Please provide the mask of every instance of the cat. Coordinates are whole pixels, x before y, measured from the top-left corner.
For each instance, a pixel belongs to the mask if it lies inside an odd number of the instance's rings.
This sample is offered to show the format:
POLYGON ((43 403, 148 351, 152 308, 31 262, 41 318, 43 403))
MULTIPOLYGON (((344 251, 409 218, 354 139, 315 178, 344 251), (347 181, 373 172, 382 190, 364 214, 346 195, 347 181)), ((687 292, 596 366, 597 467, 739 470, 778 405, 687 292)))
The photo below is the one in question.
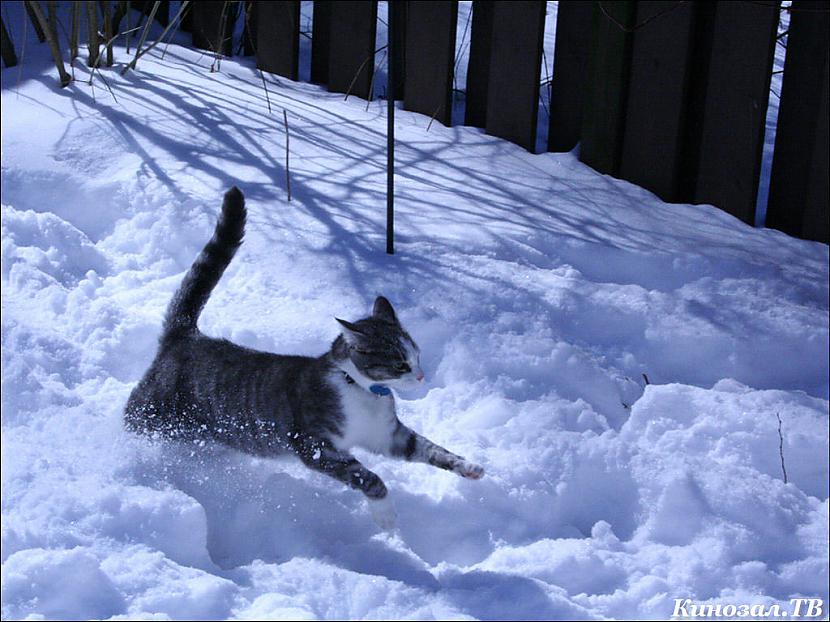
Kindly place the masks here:
POLYGON ((390 302, 381 295, 375 299, 371 316, 352 322, 336 318, 341 332, 327 352, 318 358, 275 354, 246 348, 222 339, 209 338, 197 329, 197 320, 209 297, 243 240, 247 212, 242 192, 235 186, 226 193, 214 234, 190 268, 167 308, 156 357, 131 394, 124 410, 125 426, 131 431, 156 437, 189 440, 213 440, 258 456, 269 457, 292 451, 306 465, 364 493, 375 521, 383 528, 394 528, 395 516, 384 482, 348 452, 355 446, 388 456, 426 463, 470 479, 480 479, 484 473, 483 468, 443 448, 406 427, 396 416, 394 390, 418 387, 424 380, 419 358, 419 348, 401 324, 390 302))

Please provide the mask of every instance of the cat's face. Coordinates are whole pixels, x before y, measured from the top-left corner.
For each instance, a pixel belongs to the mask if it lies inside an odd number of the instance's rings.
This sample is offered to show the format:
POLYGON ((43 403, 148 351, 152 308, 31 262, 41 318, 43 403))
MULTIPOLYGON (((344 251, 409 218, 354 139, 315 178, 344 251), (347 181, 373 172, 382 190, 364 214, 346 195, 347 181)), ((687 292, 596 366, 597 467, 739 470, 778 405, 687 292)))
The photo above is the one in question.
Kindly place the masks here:
POLYGON ((382 384, 393 388, 410 389, 417 387, 425 378, 420 366, 418 346, 400 324, 391 305, 387 299, 381 296, 375 300, 372 316, 353 323, 337 319, 343 328, 343 334, 349 349, 349 357, 359 373, 371 383, 382 384))

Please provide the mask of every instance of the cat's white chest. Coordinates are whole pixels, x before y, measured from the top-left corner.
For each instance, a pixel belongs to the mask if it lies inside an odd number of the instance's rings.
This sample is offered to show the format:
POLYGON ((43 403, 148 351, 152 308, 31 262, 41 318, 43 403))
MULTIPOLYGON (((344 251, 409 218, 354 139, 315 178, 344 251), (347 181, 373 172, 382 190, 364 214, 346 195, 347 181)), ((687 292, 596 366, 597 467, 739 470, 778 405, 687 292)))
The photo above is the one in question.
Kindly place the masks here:
POLYGON ((392 395, 378 396, 362 388, 357 384, 348 384, 339 381, 337 384, 343 417, 340 434, 331 439, 334 445, 340 450, 347 450, 356 446, 380 453, 388 452, 397 423, 395 414, 394 399, 392 395))

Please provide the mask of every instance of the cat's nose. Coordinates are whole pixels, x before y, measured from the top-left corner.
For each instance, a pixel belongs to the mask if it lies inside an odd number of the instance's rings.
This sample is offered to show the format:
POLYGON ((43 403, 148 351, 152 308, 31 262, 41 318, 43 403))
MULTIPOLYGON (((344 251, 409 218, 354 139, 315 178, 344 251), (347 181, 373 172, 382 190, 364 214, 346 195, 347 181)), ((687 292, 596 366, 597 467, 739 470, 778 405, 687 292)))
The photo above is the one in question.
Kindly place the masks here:
POLYGON ((419 382, 423 381, 423 380, 425 376, 423 372, 424 371, 419 370, 417 373, 416 378, 419 382))

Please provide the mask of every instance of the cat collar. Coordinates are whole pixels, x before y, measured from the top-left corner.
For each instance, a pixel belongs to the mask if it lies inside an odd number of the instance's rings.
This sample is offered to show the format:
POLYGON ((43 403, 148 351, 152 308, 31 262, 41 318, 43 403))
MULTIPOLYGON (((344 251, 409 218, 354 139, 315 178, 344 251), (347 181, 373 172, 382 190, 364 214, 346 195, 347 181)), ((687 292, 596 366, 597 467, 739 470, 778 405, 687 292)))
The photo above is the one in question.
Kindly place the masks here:
MULTIPOLYGON (((391 394, 391 389, 384 385, 378 384, 373 384, 369 386, 369 391, 376 395, 381 396, 386 396, 391 394)), ((345 372, 343 372, 344 378, 348 384, 355 384, 355 380, 345 372)))
POLYGON ((386 396, 391 394, 391 390, 384 385, 378 384, 370 385, 369 390, 373 393, 380 396, 386 396))

